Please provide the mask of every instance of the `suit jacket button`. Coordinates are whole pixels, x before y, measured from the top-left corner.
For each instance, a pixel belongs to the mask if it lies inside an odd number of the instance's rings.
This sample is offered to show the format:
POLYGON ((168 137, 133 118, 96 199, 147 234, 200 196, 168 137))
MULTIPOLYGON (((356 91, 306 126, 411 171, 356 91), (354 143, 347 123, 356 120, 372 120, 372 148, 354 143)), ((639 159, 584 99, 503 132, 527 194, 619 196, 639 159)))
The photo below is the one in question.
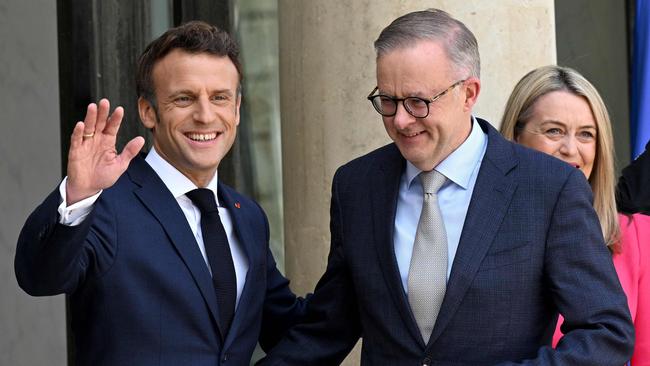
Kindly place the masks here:
POLYGON ((225 353, 222 358, 222 362, 224 362, 228 361, 229 358, 229 354, 227 353, 225 353))
POLYGON ((431 361, 433 361, 428 357, 427 357, 423 360, 422 365, 423 366, 429 366, 431 365, 431 361))

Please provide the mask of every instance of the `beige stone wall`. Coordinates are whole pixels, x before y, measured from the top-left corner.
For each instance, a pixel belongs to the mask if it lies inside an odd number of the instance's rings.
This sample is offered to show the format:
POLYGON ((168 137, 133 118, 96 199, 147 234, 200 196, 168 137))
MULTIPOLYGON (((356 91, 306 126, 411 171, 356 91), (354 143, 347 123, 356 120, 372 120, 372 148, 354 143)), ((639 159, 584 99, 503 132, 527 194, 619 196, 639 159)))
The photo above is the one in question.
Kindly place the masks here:
MULTIPOLYGON (((283 163, 286 273, 291 280, 293 289, 301 294, 312 290, 325 268, 329 245, 329 206, 331 177, 338 166, 389 141, 379 117, 365 98, 375 85, 375 57, 372 44, 382 29, 395 18, 407 12, 433 7, 444 9, 468 25, 478 39, 482 60, 482 90, 474 114, 498 124, 506 100, 516 81, 532 68, 556 62, 553 0, 429 1, 360 0, 350 1, 319 1, 279 0, 280 69, 283 163)), ((353 357, 348 364, 359 364, 353 357)))

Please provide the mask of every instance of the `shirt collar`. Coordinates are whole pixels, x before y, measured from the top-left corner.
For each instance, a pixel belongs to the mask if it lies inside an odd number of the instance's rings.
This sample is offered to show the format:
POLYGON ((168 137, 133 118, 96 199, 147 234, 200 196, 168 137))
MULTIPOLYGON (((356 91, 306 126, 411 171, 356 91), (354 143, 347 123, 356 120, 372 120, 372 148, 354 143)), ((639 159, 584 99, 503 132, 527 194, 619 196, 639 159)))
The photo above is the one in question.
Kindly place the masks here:
MULTIPOLYGON (((198 188, 193 182, 174 167, 157 153, 156 149, 153 146, 145 158, 146 161, 158 175, 171 193, 177 199, 192 190, 198 188)), ((218 177, 218 173, 215 171, 215 175, 206 187, 214 192, 217 198, 218 177)))
MULTIPOLYGON (((483 148, 486 141, 486 136, 474 117, 472 115, 472 129, 467 139, 454 151, 446 158, 435 167, 435 170, 447 177, 448 179, 464 189, 469 187, 472 174, 477 164, 481 161, 483 148)), ((406 165, 406 176, 409 189, 413 181, 422 171, 407 160, 406 165)))

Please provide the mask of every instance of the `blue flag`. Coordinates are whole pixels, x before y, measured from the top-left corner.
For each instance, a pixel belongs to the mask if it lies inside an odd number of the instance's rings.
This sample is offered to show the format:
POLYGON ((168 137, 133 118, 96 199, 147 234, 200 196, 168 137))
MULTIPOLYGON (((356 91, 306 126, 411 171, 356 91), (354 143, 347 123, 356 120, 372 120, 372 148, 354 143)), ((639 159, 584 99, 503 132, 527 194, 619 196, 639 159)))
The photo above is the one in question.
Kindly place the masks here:
POLYGON ((633 42, 632 98, 631 123, 630 127, 632 159, 633 159, 643 152, 646 144, 650 139, 650 0, 636 0, 636 7, 633 42))

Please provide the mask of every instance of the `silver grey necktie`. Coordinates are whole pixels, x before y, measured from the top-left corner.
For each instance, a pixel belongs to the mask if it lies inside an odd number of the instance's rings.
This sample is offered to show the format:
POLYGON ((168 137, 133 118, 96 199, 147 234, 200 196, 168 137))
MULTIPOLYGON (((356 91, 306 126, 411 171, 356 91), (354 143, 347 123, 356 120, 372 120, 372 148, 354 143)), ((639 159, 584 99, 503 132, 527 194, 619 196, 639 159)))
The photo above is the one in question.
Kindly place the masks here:
POLYGON ((448 261, 447 246, 447 237, 438 202, 437 193, 446 180, 445 175, 433 170, 428 172, 421 172, 420 177, 424 192, 423 206, 417 228, 410 265, 408 277, 408 300, 425 344, 428 343, 431 334, 445 294, 448 261))

